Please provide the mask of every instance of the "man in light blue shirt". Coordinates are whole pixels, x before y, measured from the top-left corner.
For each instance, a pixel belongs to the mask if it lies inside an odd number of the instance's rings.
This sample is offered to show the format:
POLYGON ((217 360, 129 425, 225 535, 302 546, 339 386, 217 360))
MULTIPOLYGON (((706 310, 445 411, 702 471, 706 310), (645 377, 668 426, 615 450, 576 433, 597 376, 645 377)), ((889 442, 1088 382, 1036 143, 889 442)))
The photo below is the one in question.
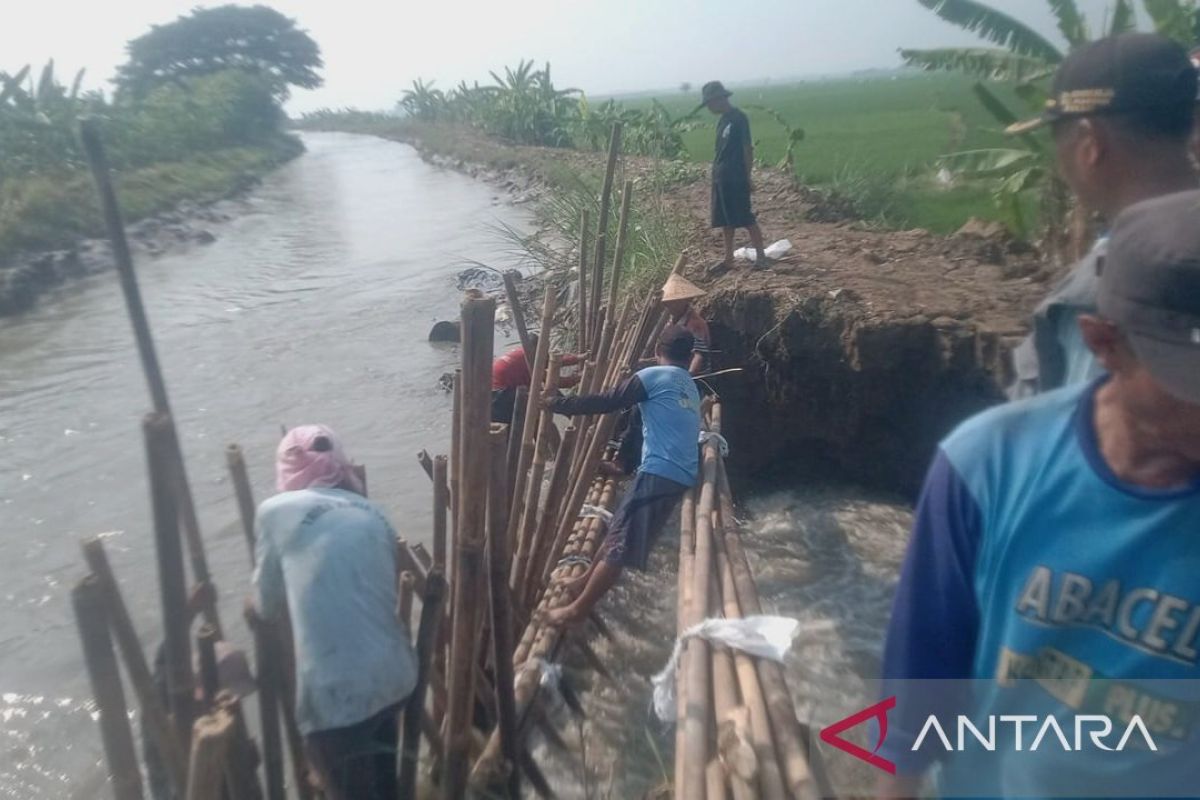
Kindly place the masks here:
POLYGON ((280 493, 262 503, 256 517, 255 603, 258 615, 269 623, 290 615, 296 651, 296 715, 312 767, 319 773, 329 800, 393 800, 396 795, 396 757, 399 707, 413 690, 417 669, 412 647, 396 616, 397 598, 396 535, 380 509, 363 496, 361 485, 332 431, 316 425, 291 429, 278 448, 277 483, 280 493))
POLYGON ((546 406, 556 413, 568 416, 609 413, 637 406, 641 412, 643 435, 642 460, 635 477, 609 523, 606 538, 587 572, 567 592, 578 596, 569 604, 549 612, 545 621, 553 625, 571 624, 585 618, 592 608, 616 582, 625 566, 644 570, 653 543, 685 492, 695 485, 699 471, 700 396, 688 368, 696 345, 692 333, 682 326, 670 325, 663 330, 655 350, 658 365, 641 370, 610 391, 597 395, 546 398, 546 406))

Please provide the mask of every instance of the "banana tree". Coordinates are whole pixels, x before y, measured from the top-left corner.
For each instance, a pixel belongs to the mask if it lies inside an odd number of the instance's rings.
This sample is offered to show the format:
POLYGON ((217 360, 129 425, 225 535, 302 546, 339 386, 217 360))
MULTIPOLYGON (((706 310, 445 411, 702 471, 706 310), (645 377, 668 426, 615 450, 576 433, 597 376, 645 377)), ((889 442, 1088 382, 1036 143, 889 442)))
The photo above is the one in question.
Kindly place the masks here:
MULTIPOLYGON (((1074 0, 1046 0, 1054 17, 1058 34, 1068 47, 1062 50, 1047 36, 1014 17, 978 0, 917 0, 944 20, 976 34, 991 46, 970 48, 903 49, 899 52, 906 64, 928 70, 948 70, 976 77, 973 93, 1000 125, 1005 126, 1022 117, 1040 112, 1047 98, 1049 80, 1069 51, 1092 40, 1093 28, 1074 0), (1017 114, 989 87, 988 82, 1010 83, 1024 108, 1017 114)), ((962 177, 991 180, 996 199, 1021 234, 1029 232, 1020 212, 1020 196, 1036 191, 1040 195, 1048 249, 1058 257, 1071 256, 1061 234, 1064 218, 1068 212, 1067 193, 1053 170, 1052 155, 1034 136, 1023 136, 1014 141, 1013 146, 952 153, 940 159, 937 166, 962 177)), ((1200 32, 1200 15, 1196 0, 1143 0, 1143 6, 1155 29, 1190 46, 1200 32)), ((1132 0, 1116 0, 1099 35, 1115 35, 1136 29, 1136 13, 1132 0)))

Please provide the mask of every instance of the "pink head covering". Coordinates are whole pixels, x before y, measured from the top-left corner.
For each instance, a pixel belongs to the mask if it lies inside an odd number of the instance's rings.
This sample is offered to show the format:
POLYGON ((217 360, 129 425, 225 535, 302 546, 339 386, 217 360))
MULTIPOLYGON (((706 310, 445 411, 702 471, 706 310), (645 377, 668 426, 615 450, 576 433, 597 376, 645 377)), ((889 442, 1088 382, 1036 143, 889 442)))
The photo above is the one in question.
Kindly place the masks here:
POLYGON ((277 449, 276 471, 278 491, 283 492, 315 488, 326 488, 345 486, 361 493, 362 486, 335 433, 324 425, 306 425, 293 428, 285 434, 277 449))

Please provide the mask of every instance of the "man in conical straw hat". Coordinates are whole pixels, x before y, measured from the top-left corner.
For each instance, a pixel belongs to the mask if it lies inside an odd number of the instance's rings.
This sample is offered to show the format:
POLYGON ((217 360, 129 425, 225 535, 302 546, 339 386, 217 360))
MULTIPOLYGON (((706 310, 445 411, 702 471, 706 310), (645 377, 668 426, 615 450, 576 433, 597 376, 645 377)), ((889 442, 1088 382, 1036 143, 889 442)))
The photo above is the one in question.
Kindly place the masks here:
POLYGON ((689 371, 693 376, 701 374, 706 367, 706 355, 709 351, 710 343, 710 333, 708 324, 694 309, 692 302, 701 297, 705 296, 706 292, 677 273, 673 273, 667 280, 662 289, 662 303, 670 315, 672 325, 682 326, 692 333, 695 343, 695 349, 689 365, 689 371))

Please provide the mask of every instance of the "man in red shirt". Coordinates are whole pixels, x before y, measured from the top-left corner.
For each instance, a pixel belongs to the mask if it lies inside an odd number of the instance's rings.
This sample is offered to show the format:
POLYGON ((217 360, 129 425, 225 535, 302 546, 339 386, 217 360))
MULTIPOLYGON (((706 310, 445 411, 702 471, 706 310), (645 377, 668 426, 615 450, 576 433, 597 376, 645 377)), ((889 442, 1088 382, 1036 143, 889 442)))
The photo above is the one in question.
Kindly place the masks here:
MULTIPOLYGON (((520 386, 529 387, 531 383, 531 375, 525 351, 521 345, 508 350, 494 361, 492 371, 492 421, 499 423, 510 423, 516 396, 516 391, 520 386)), ((578 384, 581 377, 577 374, 559 376, 559 384, 560 388, 569 388, 578 384)), ((576 366, 584 360, 583 356, 576 354, 565 354, 562 358, 562 366, 576 366)), ((535 352, 538 345, 538 336, 533 334, 530 338, 531 347, 535 352)))

